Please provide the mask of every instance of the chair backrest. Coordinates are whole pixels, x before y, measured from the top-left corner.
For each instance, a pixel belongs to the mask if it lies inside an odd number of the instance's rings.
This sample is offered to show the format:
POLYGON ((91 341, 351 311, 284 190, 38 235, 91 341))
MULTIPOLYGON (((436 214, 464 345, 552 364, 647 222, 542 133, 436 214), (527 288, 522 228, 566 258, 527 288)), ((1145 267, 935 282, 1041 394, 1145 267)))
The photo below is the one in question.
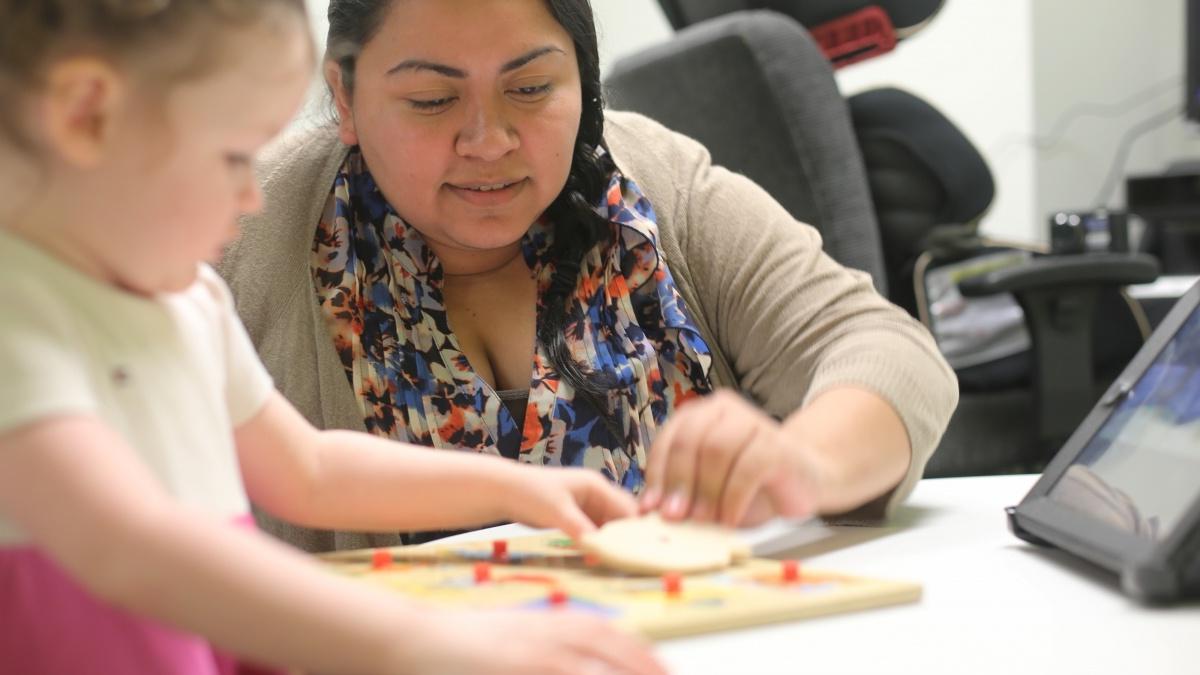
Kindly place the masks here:
POLYGON ((753 11, 723 16, 680 31, 672 40, 617 62, 606 80, 607 96, 611 107, 639 112, 701 142, 709 149, 717 163, 751 178, 769 192, 797 219, 814 225, 823 234, 825 251, 840 263, 869 273, 882 294, 888 292, 882 250, 867 180, 846 101, 839 92, 830 64, 803 28, 793 20, 771 11, 753 11))
POLYGON ((879 224, 891 299, 915 315, 917 310, 913 284, 914 265, 923 252, 939 245, 930 238, 938 228, 961 241, 975 235, 975 226, 991 204, 995 190, 992 174, 984 158, 959 128, 928 103, 907 92, 893 88, 872 89, 851 97, 848 102, 858 143, 862 151, 877 220, 879 224))

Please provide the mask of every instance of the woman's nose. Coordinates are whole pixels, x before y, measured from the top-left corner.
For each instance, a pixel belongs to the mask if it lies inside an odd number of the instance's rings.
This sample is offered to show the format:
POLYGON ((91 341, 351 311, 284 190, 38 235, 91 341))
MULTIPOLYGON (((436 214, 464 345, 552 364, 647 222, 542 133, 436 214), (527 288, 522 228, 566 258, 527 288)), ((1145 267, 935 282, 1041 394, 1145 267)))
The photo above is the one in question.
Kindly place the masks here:
POLYGON ((456 140, 456 151, 460 156, 488 161, 498 160, 519 146, 518 135, 497 104, 483 104, 472 109, 456 140))

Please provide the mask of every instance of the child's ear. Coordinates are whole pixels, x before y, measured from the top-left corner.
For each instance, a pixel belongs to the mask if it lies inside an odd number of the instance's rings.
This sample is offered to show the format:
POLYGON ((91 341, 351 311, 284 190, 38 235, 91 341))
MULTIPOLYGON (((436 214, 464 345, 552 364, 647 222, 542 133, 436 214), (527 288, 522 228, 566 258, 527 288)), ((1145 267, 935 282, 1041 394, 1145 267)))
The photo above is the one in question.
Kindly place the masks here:
POLYGON ((52 66, 47 75, 40 115, 45 140, 50 149, 68 163, 85 168, 93 167, 101 161, 106 147, 113 135, 116 115, 124 101, 126 90, 124 81, 111 65, 98 59, 81 57, 62 61, 52 66))
POLYGON ((338 129, 339 137, 343 144, 350 146, 358 145, 358 137, 354 122, 352 107, 349 93, 343 85, 343 79, 340 65, 331 61, 325 61, 324 70, 325 79, 332 93, 338 116, 338 129))

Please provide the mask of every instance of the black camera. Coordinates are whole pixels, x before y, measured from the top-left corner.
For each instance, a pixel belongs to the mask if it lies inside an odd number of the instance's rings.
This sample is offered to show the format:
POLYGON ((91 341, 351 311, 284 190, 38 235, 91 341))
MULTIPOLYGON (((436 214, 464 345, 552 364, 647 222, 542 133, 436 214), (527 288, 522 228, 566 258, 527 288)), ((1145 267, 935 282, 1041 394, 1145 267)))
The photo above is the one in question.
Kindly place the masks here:
POLYGON ((1129 238, 1126 212, 1117 211, 1097 210, 1093 211, 1073 212, 1064 211, 1055 213, 1050 217, 1050 241, 1052 253, 1059 254, 1129 252, 1129 238))

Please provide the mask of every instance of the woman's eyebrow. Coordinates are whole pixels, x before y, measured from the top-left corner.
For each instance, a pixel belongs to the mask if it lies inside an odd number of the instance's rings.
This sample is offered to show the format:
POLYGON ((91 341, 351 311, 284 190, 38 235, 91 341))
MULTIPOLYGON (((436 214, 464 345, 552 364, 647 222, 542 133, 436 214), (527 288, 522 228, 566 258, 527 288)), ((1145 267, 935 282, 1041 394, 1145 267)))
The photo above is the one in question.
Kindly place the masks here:
POLYGON ((552 53, 566 54, 563 50, 557 47, 551 46, 544 46, 535 49, 519 57, 508 62, 501 67, 500 73, 507 73, 518 69, 542 56, 552 53))
MULTIPOLYGON (((409 59, 399 63, 388 71, 388 76, 407 71, 431 71, 450 78, 463 79, 467 78, 467 72, 459 68, 431 61, 420 59, 409 59)), ((499 71, 503 74, 516 70, 541 57, 551 53, 565 53, 562 49, 552 46, 543 46, 532 50, 504 64, 499 71)))

